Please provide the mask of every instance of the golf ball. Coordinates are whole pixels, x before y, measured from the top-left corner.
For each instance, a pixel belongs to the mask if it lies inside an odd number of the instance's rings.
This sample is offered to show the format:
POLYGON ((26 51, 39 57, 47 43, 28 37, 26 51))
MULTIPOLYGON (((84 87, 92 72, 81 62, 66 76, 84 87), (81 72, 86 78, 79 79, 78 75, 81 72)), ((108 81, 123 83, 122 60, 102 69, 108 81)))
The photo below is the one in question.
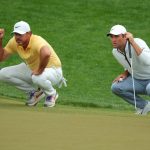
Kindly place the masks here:
POLYGON ((119 82, 123 81, 123 78, 119 78, 119 82))

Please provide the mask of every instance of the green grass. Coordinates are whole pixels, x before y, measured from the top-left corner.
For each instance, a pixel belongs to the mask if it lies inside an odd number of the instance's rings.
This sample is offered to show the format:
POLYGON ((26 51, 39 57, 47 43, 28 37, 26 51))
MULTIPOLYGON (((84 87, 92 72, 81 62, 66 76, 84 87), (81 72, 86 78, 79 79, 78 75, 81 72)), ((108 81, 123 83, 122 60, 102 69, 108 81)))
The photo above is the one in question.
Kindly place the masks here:
POLYGON ((41 107, 25 107, 23 102, 11 100, 0 98, 0 117, 1 121, 0 126, 0 148, 3 150, 50 150, 99 150, 134 150, 132 149, 141 150, 149 150, 150 143, 149 142, 149 130, 150 132, 149 123, 149 116, 139 116, 135 115, 130 111, 122 111, 114 109, 105 109, 81 108, 77 108, 70 106, 66 106, 58 105, 52 109, 41 107))
MULTIPOLYGON (((121 68, 113 57, 111 52, 112 48, 109 39, 106 35, 112 25, 117 24, 123 24, 129 31, 133 33, 135 37, 139 37, 145 40, 150 45, 150 32, 149 28, 150 18, 150 14, 149 12, 150 0, 139 0, 135 1, 125 0, 75 0, 43 0, 45 1, 35 0, 26 1, 20 0, 14 2, 11 0, 6 1, 2 0, 0 4, 4 7, 0 11, 0 26, 5 28, 6 32, 4 40, 4 46, 11 36, 10 34, 12 30, 14 23, 20 20, 28 21, 31 26, 33 33, 40 35, 46 39, 50 43, 57 53, 62 61, 64 74, 68 81, 68 87, 60 90, 58 89, 60 97, 59 104, 68 105, 88 107, 92 107, 126 109, 132 109, 129 105, 122 100, 111 93, 110 88, 112 80, 120 73, 124 70, 121 68)), ((1 83, 0 82, 1 87, 0 91, 1 95, 6 94, 12 97, 25 98, 25 96, 22 92, 16 95, 17 91, 1 83)), ((9 59, 8 61, 1 63, 1 67, 16 64, 22 61, 16 55, 9 59)))

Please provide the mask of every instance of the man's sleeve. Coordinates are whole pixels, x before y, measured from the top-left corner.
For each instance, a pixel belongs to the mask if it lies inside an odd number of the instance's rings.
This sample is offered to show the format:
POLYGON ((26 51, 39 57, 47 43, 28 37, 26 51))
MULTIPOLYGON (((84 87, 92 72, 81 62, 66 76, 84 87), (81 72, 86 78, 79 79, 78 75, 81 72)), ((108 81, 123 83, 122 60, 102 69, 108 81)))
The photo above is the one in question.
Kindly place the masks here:
POLYGON ((150 50, 146 43, 144 43, 146 42, 140 39, 136 39, 135 41, 139 46, 142 50, 141 54, 138 56, 140 61, 144 64, 146 65, 150 65, 150 50))
POLYGON ((16 43, 14 38, 15 37, 11 38, 4 48, 7 52, 11 54, 16 52, 17 48, 16 43))

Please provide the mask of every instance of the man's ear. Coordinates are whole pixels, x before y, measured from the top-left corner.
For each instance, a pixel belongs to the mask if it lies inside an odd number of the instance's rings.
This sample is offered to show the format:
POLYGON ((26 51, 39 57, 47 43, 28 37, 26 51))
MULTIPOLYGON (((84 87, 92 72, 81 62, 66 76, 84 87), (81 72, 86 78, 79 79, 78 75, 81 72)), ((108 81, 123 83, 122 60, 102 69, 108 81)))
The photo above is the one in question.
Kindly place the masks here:
POLYGON ((122 37, 126 39, 127 39, 126 34, 123 34, 122 37))
POLYGON ((122 34, 122 37, 125 38, 126 38, 126 34, 122 34))

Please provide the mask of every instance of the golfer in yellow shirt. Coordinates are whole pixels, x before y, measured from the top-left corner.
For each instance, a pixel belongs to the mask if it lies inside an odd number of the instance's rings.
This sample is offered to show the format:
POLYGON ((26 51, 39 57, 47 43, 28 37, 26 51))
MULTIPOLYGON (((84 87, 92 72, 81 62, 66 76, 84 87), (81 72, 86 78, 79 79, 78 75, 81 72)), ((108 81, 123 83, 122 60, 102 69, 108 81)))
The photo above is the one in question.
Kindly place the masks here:
POLYGON ((57 93, 55 88, 53 87, 56 86, 61 87, 62 84, 66 85, 65 79, 64 79, 61 66, 61 62, 59 58, 49 43, 41 37, 37 35, 32 34, 30 27, 28 23, 24 21, 18 21, 14 26, 13 35, 14 35, 9 41, 3 49, 2 44, 2 40, 4 36, 4 29, 0 29, 0 61, 6 60, 11 54, 16 53, 24 60, 24 63, 23 63, 13 66, 6 67, 0 70, 0 81, 3 81, 13 85, 22 90, 23 90, 29 94, 29 99, 28 99, 26 104, 29 106, 35 106, 44 96, 45 98, 44 106, 47 107, 51 107, 55 106, 56 99, 58 98, 58 93, 57 93))

